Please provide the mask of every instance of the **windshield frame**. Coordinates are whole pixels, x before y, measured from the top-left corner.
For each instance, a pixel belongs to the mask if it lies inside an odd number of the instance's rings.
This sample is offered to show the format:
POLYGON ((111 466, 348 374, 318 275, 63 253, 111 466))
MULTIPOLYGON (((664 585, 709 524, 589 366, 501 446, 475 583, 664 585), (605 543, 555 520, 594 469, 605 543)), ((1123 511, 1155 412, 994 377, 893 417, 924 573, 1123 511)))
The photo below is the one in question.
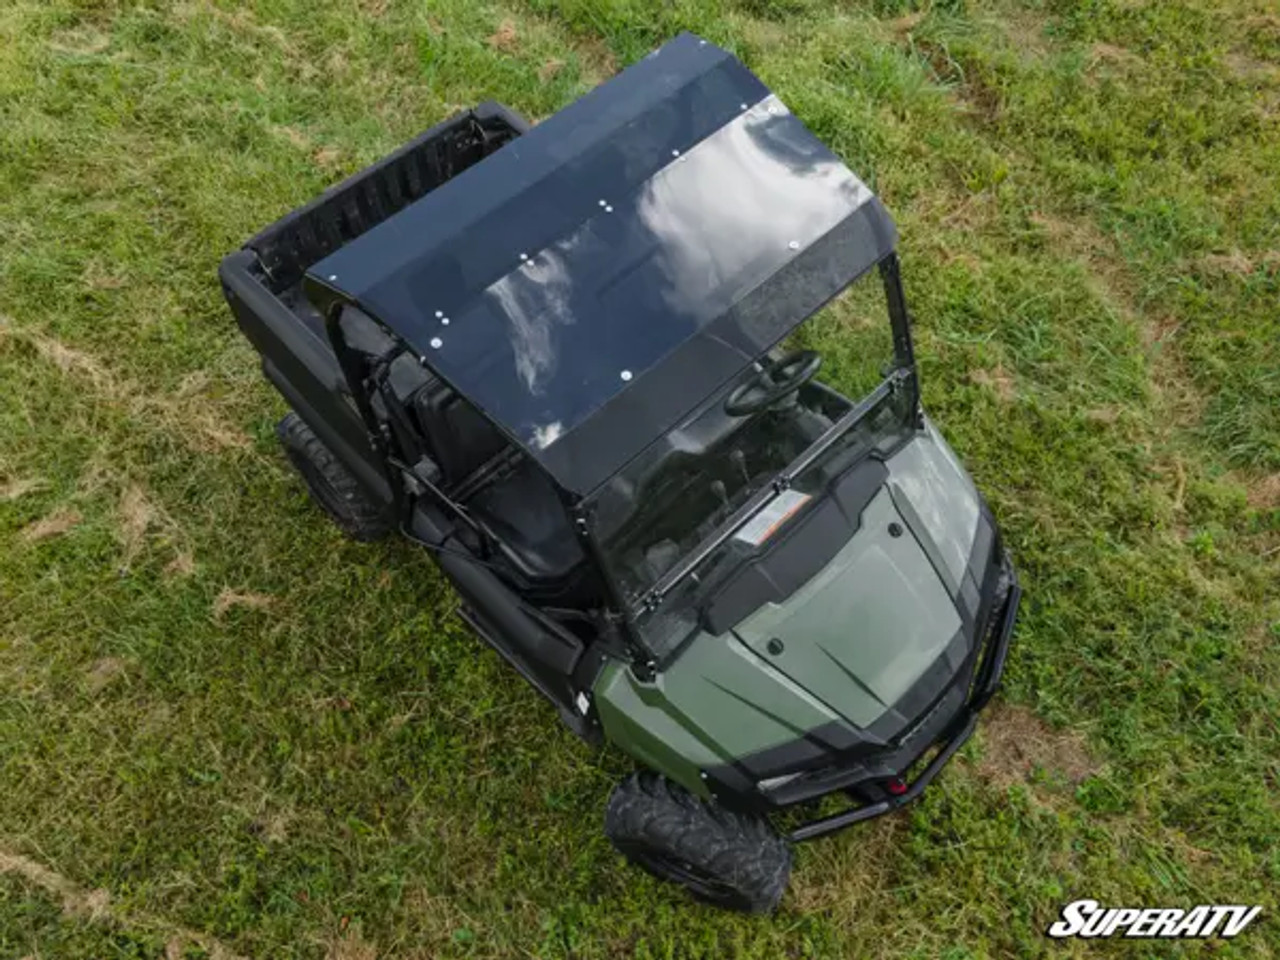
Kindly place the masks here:
POLYGON ((647 654, 658 655, 646 641, 636 622, 638 618, 659 608, 670 593, 771 499, 787 489, 798 476, 890 395, 904 389, 910 392, 907 407, 913 420, 919 421, 919 389, 910 330, 910 320, 901 283, 897 254, 889 253, 877 265, 886 296, 886 305, 893 336, 895 365, 878 385, 860 399, 819 437, 777 473, 633 602, 627 602, 587 515, 595 499, 591 496, 577 506, 577 523, 610 594, 612 606, 618 611, 634 646, 647 654))
POLYGON ((657 608, 669 592, 731 537, 767 502, 790 487, 796 478, 837 441, 859 423, 866 414, 896 391, 902 383, 911 377, 911 371, 900 367, 894 369, 887 378, 860 400, 822 435, 757 491, 684 558, 663 575, 627 613, 632 617, 657 608))

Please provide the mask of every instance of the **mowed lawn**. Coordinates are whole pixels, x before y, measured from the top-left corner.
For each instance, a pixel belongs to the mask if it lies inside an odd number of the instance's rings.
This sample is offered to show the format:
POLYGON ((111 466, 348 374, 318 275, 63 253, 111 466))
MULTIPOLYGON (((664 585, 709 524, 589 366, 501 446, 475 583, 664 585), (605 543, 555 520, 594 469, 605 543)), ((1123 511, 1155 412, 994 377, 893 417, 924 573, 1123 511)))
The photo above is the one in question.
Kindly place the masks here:
MULTIPOLYGON (((1280 16, 1272 0, 1003 0, 995 3, 804 0, 413 2, 0 0, 0 957, 591 957, 776 956, 964 957, 1111 953, 1102 943, 1051 944, 1041 933, 1064 902, 1084 896, 1116 905, 1263 904, 1263 918, 1216 955, 1275 957, 1280 951, 1280 16), (284 411, 222 303, 215 265, 257 229, 456 110, 489 97, 543 118, 683 28, 731 48, 876 189, 898 219, 926 405, 989 496, 1025 582, 1026 598, 1002 693, 972 742, 911 810, 799 848, 791 889, 775 917, 746 919, 700 906, 624 864, 600 833, 604 802, 630 761, 580 746, 543 702, 454 618, 455 600, 427 557, 402 544, 349 544, 310 504, 276 448, 272 428, 284 411)), ((1150 942, 1129 954, 1202 956, 1206 945, 1150 942)))

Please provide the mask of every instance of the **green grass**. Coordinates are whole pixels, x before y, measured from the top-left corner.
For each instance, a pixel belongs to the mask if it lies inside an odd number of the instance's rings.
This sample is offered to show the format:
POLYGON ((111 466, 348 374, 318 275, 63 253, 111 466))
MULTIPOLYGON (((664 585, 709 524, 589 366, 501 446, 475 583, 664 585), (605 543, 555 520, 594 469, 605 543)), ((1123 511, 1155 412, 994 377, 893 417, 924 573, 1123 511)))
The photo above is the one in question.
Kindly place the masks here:
POLYGON ((37 947, 45 957, 101 957, 157 960, 164 957, 165 940, 143 933, 115 928, 112 924, 100 922, 87 913, 78 916, 64 911, 62 903, 38 887, 0 874, 0 949, 6 957, 24 956, 37 947))
MULTIPOLYGON (((0 953, 54 957, 159 957, 177 930, 196 931, 243 955, 269 957, 597 956, 1009 956, 1052 952, 1041 932, 1064 901, 1084 896, 1119 904, 1264 903, 1264 917, 1222 955, 1276 956, 1280 868, 1280 189, 1280 20, 1267 0, 1001 0, 995 3, 802 0, 410 2, 9 0, 0 7, 0 856, 24 856, 84 889, 110 892, 110 919, 64 911, 60 896, 13 872, 0 877, 0 953), (683 27, 732 48, 881 193, 898 220, 926 404, 991 500, 1025 580, 1026 600, 1002 700, 970 746, 911 811, 802 848, 784 908, 768 920, 718 914, 624 866, 599 833, 603 803, 628 761, 579 746, 535 695, 452 618, 453 599, 427 559, 406 546, 345 543, 309 503, 273 445, 281 410, 220 299, 215 264, 258 228, 460 107, 489 96, 544 117, 683 27)), ((1150 943, 1142 955, 1199 955, 1199 947, 1150 943)), ((1081 943, 1052 949, 1089 956, 1103 947, 1081 943)))

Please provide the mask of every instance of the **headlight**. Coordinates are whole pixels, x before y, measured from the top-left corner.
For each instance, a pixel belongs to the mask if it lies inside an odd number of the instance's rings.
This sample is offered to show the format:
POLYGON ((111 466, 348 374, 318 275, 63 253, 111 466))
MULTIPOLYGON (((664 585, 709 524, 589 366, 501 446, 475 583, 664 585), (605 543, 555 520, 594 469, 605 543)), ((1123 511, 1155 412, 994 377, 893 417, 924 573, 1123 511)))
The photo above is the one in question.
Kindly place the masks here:
POLYGON ((803 775, 805 771, 800 771, 758 781, 756 785, 758 790, 765 793, 771 792, 795 780, 803 775))

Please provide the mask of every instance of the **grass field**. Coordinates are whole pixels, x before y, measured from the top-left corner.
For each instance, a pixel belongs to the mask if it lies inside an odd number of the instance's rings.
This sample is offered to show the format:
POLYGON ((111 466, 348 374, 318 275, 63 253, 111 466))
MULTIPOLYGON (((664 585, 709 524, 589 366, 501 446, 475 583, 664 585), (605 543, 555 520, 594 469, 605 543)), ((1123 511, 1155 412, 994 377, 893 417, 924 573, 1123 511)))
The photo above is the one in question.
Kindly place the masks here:
MULTIPOLYGON (((1106 944, 1051 945, 1040 933, 1065 901, 1085 896, 1118 905, 1264 904, 1263 918, 1219 956, 1280 955, 1280 252, 1280 13, 1271 0, 1059 0, 913 4, 884 0, 583 0, 126 3, 0 1, 0 957, 751 956, 969 957, 1099 953, 1106 944), (973 741, 911 811, 802 848, 782 911, 764 920, 717 913, 623 865, 599 832, 605 799, 629 761, 580 746, 545 705, 452 617, 454 601, 428 559, 405 546, 346 543, 307 500, 273 443, 282 402, 265 386, 220 297, 215 264, 255 230, 458 108, 491 96, 539 119, 685 27, 733 49, 879 192, 898 219, 926 403, 989 497, 1025 580, 1026 601, 1001 698, 973 741)), ((1142 956, 1202 955, 1205 945, 1145 944, 1142 956)))

